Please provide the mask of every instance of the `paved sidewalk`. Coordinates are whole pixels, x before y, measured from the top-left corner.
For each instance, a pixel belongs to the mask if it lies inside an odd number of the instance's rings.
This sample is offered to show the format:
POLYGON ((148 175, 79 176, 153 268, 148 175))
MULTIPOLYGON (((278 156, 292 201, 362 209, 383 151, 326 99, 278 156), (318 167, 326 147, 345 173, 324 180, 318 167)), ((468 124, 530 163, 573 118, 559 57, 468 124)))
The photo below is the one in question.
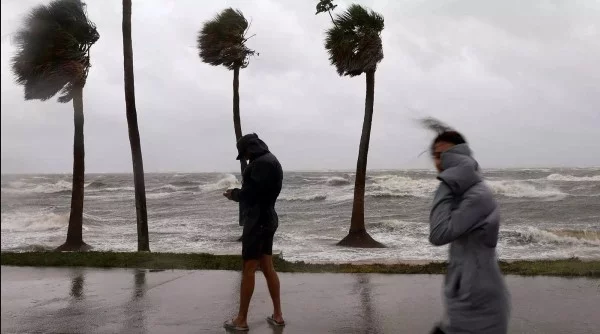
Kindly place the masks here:
MULTIPOLYGON (((155 271, 128 269, 46 268, 10 267, 2 266, 1 271, 1 333, 223 333, 222 322, 237 311, 240 273, 228 271, 155 271)), ((442 275, 327 274, 281 274, 283 310, 288 326, 282 330, 269 327, 264 318, 271 313, 271 303, 264 279, 258 271, 254 297, 251 305, 249 325, 253 333, 427 333, 442 314, 442 275)), ((510 333, 597 333, 600 326, 600 279, 569 279, 542 277, 530 278, 510 276, 507 279, 512 296, 513 308, 510 333)))

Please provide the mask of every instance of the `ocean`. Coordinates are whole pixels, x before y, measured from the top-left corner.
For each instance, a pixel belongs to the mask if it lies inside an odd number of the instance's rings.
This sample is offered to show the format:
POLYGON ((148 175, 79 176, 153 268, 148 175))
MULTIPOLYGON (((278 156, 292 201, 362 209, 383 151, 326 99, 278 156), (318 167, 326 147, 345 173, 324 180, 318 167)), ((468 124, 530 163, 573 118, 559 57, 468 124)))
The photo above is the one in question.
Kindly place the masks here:
MULTIPOLYGON (((385 249, 353 249, 334 246, 348 233, 353 194, 354 173, 338 171, 285 173, 283 189, 276 206, 280 219, 280 225, 275 237, 274 251, 290 261, 323 262, 442 260, 447 256, 447 247, 433 247, 428 242, 428 217, 433 194, 438 184, 433 170, 384 170, 368 172, 366 191, 366 227, 372 237, 386 245, 385 249)), ((485 170, 484 175, 500 206, 502 221, 497 251, 500 259, 548 259, 577 257, 585 259, 600 259, 600 168, 580 168, 576 169, 511 169, 485 170)), ((235 240, 241 235, 236 204, 225 199, 221 192, 231 187, 239 186, 238 175, 225 173, 185 173, 146 174, 147 201, 151 250, 158 252, 205 252, 219 254, 241 253, 241 244, 235 240)), ((61 244, 66 238, 70 201, 71 175, 1 175, 1 251, 22 251, 51 249, 61 244)), ((96 250, 135 251, 137 246, 135 210, 132 174, 90 174, 86 176, 83 239, 96 250)))

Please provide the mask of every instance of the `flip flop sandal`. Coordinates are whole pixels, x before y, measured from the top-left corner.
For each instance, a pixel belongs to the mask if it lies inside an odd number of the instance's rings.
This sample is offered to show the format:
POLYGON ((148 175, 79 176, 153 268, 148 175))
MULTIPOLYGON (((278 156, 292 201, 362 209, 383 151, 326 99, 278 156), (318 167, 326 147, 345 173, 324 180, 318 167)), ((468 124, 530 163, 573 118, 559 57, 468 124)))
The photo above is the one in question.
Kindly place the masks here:
POLYGON ((283 321, 279 322, 274 319, 273 315, 270 316, 266 318, 266 320, 268 323, 274 326, 278 326, 282 327, 285 326, 285 321, 283 321))
POLYGON ((225 321, 223 327, 228 330, 234 331, 238 331, 245 332, 249 331, 249 327, 248 326, 244 327, 236 325, 233 323, 233 319, 232 319, 225 321))

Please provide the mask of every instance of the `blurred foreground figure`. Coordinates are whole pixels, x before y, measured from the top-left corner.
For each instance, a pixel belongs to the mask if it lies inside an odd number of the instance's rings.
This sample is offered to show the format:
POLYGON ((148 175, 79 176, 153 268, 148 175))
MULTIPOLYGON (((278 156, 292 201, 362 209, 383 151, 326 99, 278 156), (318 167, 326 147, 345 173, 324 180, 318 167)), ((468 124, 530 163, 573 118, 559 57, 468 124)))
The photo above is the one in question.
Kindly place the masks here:
POLYGON ((255 282, 255 272, 260 265, 267 282, 269 292, 271 296, 274 309, 273 314, 265 319, 273 326, 284 326, 280 302, 280 283, 272 261, 273 238, 278 226, 278 217, 274 207, 282 187, 283 173, 282 168, 278 160, 269 150, 266 144, 255 134, 247 134, 237 141, 238 159, 250 160, 243 173, 243 180, 241 189, 229 189, 223 194, 226 198, 240 203, 240 219, 243 226, 242 246, 243 269, 240 296, 240 305, 237 317, 224 323, 225 329, 240 331, 248 331, 247 318, 250 301, 254 290, 255 282))
POLYGON ((507 333, 510 308, 510 297, 497 261, 496 248, 498 238, 500 219, 498 208, 491 191, 484 183, 479 173, 478 163, 471 157, 471 151, 463 137, 457 131, 445 130, 436 137, 431 147, 431 153, 439 174, 437 178, 441 181, 434 198, 433 205, 430 215, 430 231, 429 240, 433 245, 440 246, 450 243, 449 262, 444 291, 447 316, 431 333, 469 333, 502 334, 507 333))

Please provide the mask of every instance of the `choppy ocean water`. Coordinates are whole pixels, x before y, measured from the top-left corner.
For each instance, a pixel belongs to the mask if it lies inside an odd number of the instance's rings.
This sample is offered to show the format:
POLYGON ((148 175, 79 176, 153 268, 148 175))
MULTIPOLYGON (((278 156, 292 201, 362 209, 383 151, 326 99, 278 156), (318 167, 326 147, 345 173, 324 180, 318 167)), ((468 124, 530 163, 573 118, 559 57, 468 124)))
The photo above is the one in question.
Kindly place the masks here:
MULTIPOLYGON (((423 170, 400 171, 368 171, 366 206, 367 231, 377 240, 387 245, 385 249, 351 249, 336 247, 335 243, 345 236, 349 227, 354 174, 347 172, 289 172, 285 174, 284 186, 277 205, 281 226, 276 235, 274 249, 286 259, 313 262, 334 262, 383 260, 434 260, 447 258, 447 247, 433 247, 428 242, 428 216, 433 193, 438 184, 433 171, 423 170)), ((500 205, 502 221, 498 253, 501 259, 579 258, 600 258, 600 168, 582 169, 529 169, 487 170, 484 174, 500 205)), ((237 206, 220 195, 226 188, 239 186, 238 175, 214 173, 194 174, 146 174, 151 250, 167 252, 185 252, 240 253, 241 244, 234 240, 242 233, 237 221, 237 206)), ((70 200, 70 175, 3 175, 1 181, 1 249, 16 251, 52 248, 62 243, 66 237, 70 200)), ((88 174, 86 178, 84 218, 84 240, 97 250, 134 251, 137 245, 132 175, 122 174, 88 174)))

